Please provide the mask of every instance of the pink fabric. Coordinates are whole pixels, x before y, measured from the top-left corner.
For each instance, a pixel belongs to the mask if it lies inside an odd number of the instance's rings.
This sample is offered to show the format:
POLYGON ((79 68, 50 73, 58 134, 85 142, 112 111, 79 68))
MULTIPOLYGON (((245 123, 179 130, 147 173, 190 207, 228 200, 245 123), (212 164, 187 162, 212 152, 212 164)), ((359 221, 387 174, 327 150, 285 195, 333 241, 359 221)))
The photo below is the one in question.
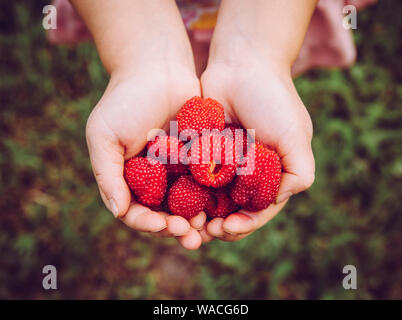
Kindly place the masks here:
POLYGON ((376 2, 376 0, 320 0, 313 15, 302 47, 292 69, 294 75, 300 74, 312 68, 325 67, 338 67, 342 68, 350 66, 354 63, 356 56, 356 49, 354 44, 351 30, 348 30, 343 27, 343 19, 344 15, 342 10, 345 5, 354 5, 357 9, 361 9, 376 2))
MULTIPOLYGON (((320 0, 314 13, 302 47, 298 57, 292 69, 293 74, 298 75, 312 68, 323 67, 347 67, 354 63, 356 56, 356 50, 353 41, 351 31, 344 28, 342 24, 343 20, 343 14, 342 10, 345 5, 354 5, 357 9, 361 9, 376 2, 376 0, 320 0)), ((178 2, 185 24, 189 31, 190 38, 194 48, 195 53, 197 69, 205 68, 208 52, 209 42, 211 38, 213 29, 199 28, 191 28, 192 24, 198 15, 211 11, 211 5, 216 7, 220 0, 178 0, 178 2), (197 7, 195 3, 202 4, 197 7)), ((80 18, 76 13, 68 0, 54 0, 53 3, 57 9, 57 29, 48 31, 48 38, 51 43, 56 44, 72 44, 91 39, 90 35, 84 24, 80 18)))
POLYGON ((50 29, 47 34, 48 39, 50 43, 58 45, 61 44, 74 44, 78 42, 83 41, 90 40, 91 36, 84 23, 78 15, 68 0, 54 0, 53 3, 57 10, 57 29, 50 29))

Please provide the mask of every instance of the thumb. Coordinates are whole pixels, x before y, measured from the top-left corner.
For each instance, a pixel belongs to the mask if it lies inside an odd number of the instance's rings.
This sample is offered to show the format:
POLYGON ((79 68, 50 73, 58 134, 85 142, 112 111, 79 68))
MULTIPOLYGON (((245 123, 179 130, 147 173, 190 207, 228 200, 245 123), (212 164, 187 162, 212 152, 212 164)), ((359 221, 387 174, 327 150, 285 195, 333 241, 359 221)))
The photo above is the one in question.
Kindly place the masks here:
POLYGON ((124 216, 128 209, 130 204, 131 198, 130 192, 123 176, 124 164, 124 147, 120 145, 119 141, 114 135, 106 134, 102 127, 100 129, 98 123, 93 125, 89 119, 87 126, 87 141, 92 167, 100 192, 102 198, 106 206, 113 214, 116 218, 124 216))
POLYGON ((289 152, 284 155, 281 160, 283 168, 283 172, 280 186, 277 198, 276 203, 280 203, 286 200, 291 196, 307 189, 313 184, 315 177, 315 165, 314 158, 310 143, 306 144, 298 143, 297 147, 291 148, 289 152))

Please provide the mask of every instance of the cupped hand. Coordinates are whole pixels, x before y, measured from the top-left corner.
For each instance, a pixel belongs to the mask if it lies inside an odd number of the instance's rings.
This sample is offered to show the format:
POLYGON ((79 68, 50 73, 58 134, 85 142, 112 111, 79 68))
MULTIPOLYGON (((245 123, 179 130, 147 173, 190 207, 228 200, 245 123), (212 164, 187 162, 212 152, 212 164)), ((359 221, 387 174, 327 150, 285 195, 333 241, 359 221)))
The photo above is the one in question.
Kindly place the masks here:
POLYGON ((127 70, 113 74, 106 90, 103 96, 92 112, 87 123, 86 134, 90 157, 94 174, 103 200, 108 209, 128 226, 139 231, 151 232, 159 236, 175 236, 186 249, 197 249, 203 240, 207 241, 211 238, 203 229, 206 218, 205 213, 201 213, 189 222, 180 216, 171 216, 164 212, 157 212, 132 201, 130 191, 123 177, 124 161, 140 153, 146 144, 148 133, 153 129, 161 128, 168 129, 170 120, 174 119, 175 115, 180 107, 189 98, 196 95, 200 95, 200 88, 199 81, 194 72, 178 65, 167 65, 154 63, 138 67, 134 70, 127 70))
POLYGON ((265 144, 274 148, 280 156, 283 169, 280 187, 276 201, 266 209, 260 212, 249 212, 242 210, 225 218, 216 218, 210 221, 207 226, 207 232, 212 236, 228 241, 233 241, 242 239, 268 222, 283 208, 290 196, 305 190, 310 187, 314 180, 315 165, 311 146, 312 132, 312 123, 309 115, 294 86, 290 73, 290 68, 282 67, 278 64, 269 63, 267 59, 259 59, 255 57, 241 57, 226 60, 211 61, 201 78, 201 82, 204 98, 211 97, 222 103, 225 108, 226 121, 239 123, 249 129, 255 129, 256 138, 265 144))

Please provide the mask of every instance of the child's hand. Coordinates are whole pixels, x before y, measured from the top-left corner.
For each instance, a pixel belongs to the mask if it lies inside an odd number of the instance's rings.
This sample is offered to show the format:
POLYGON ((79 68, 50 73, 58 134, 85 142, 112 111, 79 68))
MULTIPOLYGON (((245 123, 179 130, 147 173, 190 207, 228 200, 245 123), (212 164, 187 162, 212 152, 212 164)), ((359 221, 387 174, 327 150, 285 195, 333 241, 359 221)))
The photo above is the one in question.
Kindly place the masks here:
POLYGON ((205 214, 200 214, 189 222, 180 216, 171 216, 163 212, 155 212, 137 203, 131 202, 131 195, 123 176, 124 161, 136 155, 143 149, 147 142, 147 135, 152 129, 159 128, 167 129, 169 125, 169 120, 173 119, 179 108, 190 97, 200 94, 199 81, 194 74, 179 66, 168 65, 170 69, 175 70, 174 75, 169 74, 167 67, 153 61, 152 65, 148 65, 132 73, 122 74, 112 74, 112 78, 104 95, 91 114, 87 124, 87 141, 92 165, 102 198, 109 210, 131 228, 141 231, 152 232, 162 236, 175 236, 186 249, 197 249, 202 241, 200 234, 197 230, 203 228, 205 221, 205 214))
POLYGON ((110 210, 126 224, 136 230, 153 232, 161 236, 177 236, 180 243, 187 249, 197 249, 203 241, 207 241, 211 239, 203 229, 206 218, 204 212, 189 222, 182 217, 170 216, 166 213, 153 211, 136 203, 130 203, 131 195, 123 176, 124 161, 138 154, 147 143, 147 135, 151 129, 168 128, 169 122, 187 99, 200 94, 200 85, 195 73, 194 61, 190 43, 178 9, 174 1, 158 0, 149 1, 137 0, 121 0, 117 1, 101 0, 71 0, 73 4, 85 21, 95 41, 101 59, 106 69, 111 75, 111 80, 104 95, 90 116, 87 126, 87 140, 93 169, 103 201, 110 210))
POLYGON ((276 203, 271 205, 263 212, 252 213, 244 211, 230 215, 225 220, 217 218, 210 221, 207 227, 208 234, 230 241, 241 239, 262 226, 276 215, 283 207, 290 196, 306 189, 314 182, 314 160, 311 148, 312 128, 311 120, 293 85, 290 73, 291 66, 296 59, 317 0, 296 1, 288 0, 275 1, 255 0, 251 1, 235 0, 222 0, 212 41, 207 69, 201 79, 204 98, 209 96, 221 102, 226 108, 227 120, 239 122, 246 128, 256 129, 256 138, 265 144, 272 146, 279 153, 284 171, 276 203))
POLYGON ((274 147, 280 156, 283 168, 283 174, 276 204, 271 204, 265 211, 253 213, 242 210, 238 213, 232 214, 225 219, 216 218, 208 223, 207 230, 210 235, 228 241, 240 240, 262 226, 275 216, 284 206, 290 196, 308 188, 314 182, 314 160, 311 147, 312 129, 312 124, 308 113, 294 88, 289 69, 283 68, 277 65, 270 65, 267 59, 260 60, 256 57, 245 56, 227 61, 211 62, 201 79, 204 98, 211 97, 221 102, 226 108, 227 121, 240 123, 246 128, 255 129, 256 138, 265 144, 274 147))

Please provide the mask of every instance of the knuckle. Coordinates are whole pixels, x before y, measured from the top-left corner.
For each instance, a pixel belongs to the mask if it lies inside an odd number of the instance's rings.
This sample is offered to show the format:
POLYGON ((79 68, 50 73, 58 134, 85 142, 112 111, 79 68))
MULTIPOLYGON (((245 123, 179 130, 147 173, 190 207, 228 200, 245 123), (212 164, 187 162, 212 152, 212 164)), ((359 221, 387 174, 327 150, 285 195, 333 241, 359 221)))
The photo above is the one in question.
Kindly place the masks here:
POLYGON ((108 183, 105 181, 107 180, 104 174, 95 169, 93 169, 94 175, 96 182, 102 191, 105 192, 105 189, 107 189, 108 183))
POLYGON ((310 188, 314 182, 315 178, 315 174, 314 173, 310 173, 305 175, 301 178, 301 186, 303 189, 304 190, 310 188))
POLYGON ((309 142, 310 140, 311 142, 313 135, 313 130, 314 132, 313 125, 312 121, 309 115, 307 115, 307 118, 305 122, 305 131, 309 142))

